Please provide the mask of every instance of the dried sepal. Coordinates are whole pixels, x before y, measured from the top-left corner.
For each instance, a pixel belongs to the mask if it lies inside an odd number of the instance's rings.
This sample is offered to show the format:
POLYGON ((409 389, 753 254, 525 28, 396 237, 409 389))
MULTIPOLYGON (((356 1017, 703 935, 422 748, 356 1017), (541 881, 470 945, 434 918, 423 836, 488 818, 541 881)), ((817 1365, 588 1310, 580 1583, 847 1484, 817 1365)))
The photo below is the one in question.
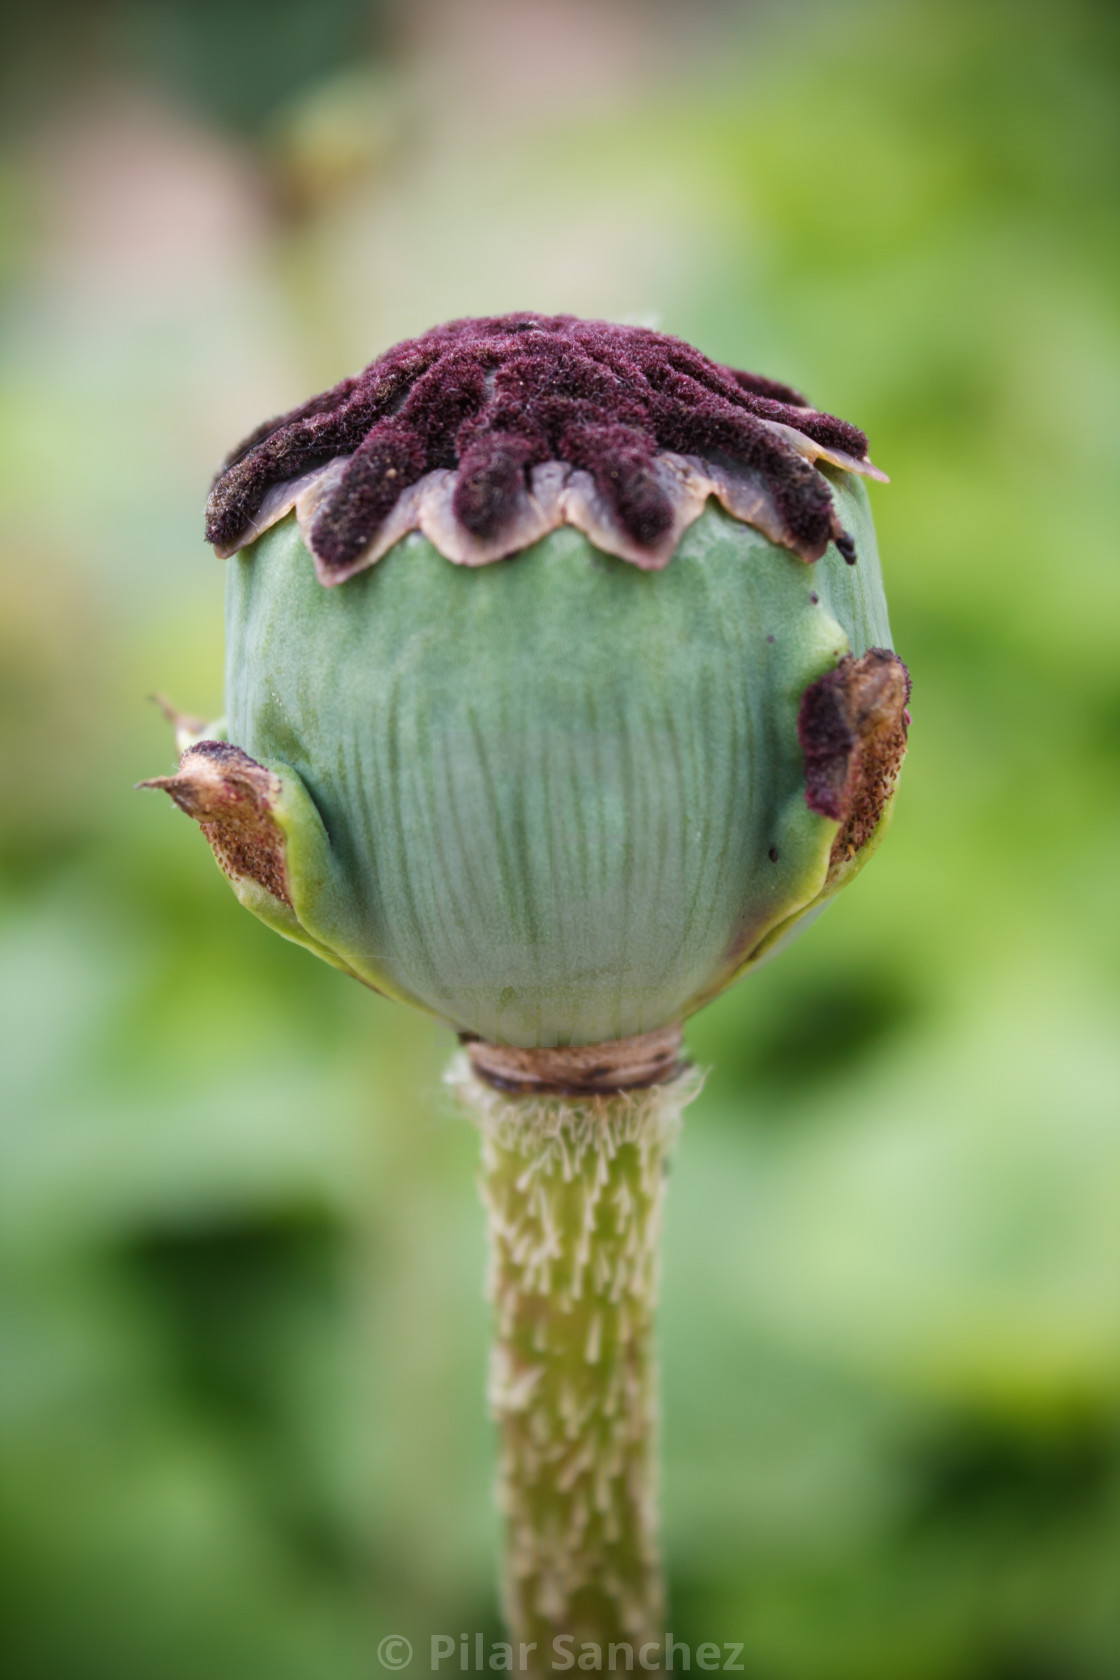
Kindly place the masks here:
MULTIPOLYGON (((218 864, 242 904, 281 936, 301 945, 370 988, 411 1002, 409 994, 383 977, 364 951, 360 925, 355 919, 353 902, 313 797, 296 772, 278 759, 264 764, 229 742, 207 737, 185 747, 176 774, 148 779, 136 785, 166 791, 181 811, 198 822, 218 864)), ((174 714, 181 728, 184 715, 174 714)))
POLYGON ((798 735, 806 763, 806 801, 810 809, 840 824, 830 855, 828 885, 866 847, 878 828, 893 794, 906 749, 909 718, 910 676, 904 663, 890 649, 872 648, 858 658, 846 655, 835 668, 815 680, 804 693, 799 710, 798 735))
POLYGON ((226 740, 225 719, 207 720, 198 715, 185 712, 176 707, 167 697, 159 693, 155 693, 150 696, 151 701, 158 706, 167 722, 172 726, 176 750, 181 755, 204 740, 222 742, 226 740))
POLYGON ((181 811, 198 822, 223 872, 234 882, 252 881, 289 908, 292 904, 286 865, 286 837, 273 812, 280 793, 279 778, 236 746, 213 740, 203 740, 184 751, 176 775, 145 780, 137 785, 166 791, 181 811))

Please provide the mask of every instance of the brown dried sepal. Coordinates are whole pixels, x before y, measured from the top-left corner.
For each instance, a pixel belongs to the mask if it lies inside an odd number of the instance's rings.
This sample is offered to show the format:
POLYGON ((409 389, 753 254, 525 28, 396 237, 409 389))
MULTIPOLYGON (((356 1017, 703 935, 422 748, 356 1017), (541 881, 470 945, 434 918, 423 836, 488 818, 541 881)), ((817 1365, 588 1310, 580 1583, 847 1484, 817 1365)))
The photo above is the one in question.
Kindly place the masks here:
POLYGON ((137 785, 165 790, 185 814, 198 821, 221 869, 233 880, 252 880, 289 907, 292 902, 287 884, 285 860, 285 837, 272 812, 280 784, 271 772, 234 745, 207 740, 184 751, 177 775, 146 780, 137 785))
POLYGON ((163 694, 153 693, 149 698, 157 705, 173 730, 176 749, 181 754, 207 736, 208 721, 200 716, 182 711, 163 694))
POLYGON ((806 801, 812 810, 841 824, 830 853, 829 880, 862 849, 873 836, 893 791, 906 749, 911 681, 906 666, 890 649, 872 648, 858 658, 845 655, 835 669, 818 678, 804 691, 799 711, 798 732, 806 766, 806 801))

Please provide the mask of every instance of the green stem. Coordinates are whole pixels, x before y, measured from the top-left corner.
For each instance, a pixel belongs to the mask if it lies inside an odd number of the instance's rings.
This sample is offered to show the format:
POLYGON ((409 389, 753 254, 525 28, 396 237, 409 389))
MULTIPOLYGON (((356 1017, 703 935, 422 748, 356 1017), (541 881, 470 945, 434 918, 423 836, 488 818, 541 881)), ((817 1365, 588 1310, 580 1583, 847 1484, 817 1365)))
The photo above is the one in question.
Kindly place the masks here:
POLYGON ((584 1096, 508 1095, 481 1081, 461 1057, 450 1076, 482 1134, 481 1195, 488 1214, 490 1295, 496 1312, 489 1398, 500 1433, 498 1500, 507 1526, 502 1597, 513 1640, 537 1647, 527 1665, 550 1673, 555 1636, 570 1634, 577 1657, 581 1640, 608 1643, 658 1640, 663 1629, 663 1590, 657 1540, 657 1388, 653 1336, 658 1277, 659 1228, 668 1156, 684 1109, 701 1084, 691 1069, 650 1088, 584 1096))

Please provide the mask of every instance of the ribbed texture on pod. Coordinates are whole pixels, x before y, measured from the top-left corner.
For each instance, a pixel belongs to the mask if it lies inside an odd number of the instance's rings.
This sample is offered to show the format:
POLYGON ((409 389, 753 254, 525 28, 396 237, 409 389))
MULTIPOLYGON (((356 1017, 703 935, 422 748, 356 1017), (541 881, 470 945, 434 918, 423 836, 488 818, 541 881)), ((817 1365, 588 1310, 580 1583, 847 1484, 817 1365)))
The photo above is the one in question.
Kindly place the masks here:
POLYGON ((291 516, 229 563, 227 694, 230 738, 255 758, 292 767, 322 816, 346 906, 345 961, 352 970, 483 1038, 527 1046, 596 1042, 646 1032, 678 1019, 737 973, 773 931, 809 907, 823 888, 837 825, 808 808, 796 719, 805 688, 847 654, 890 643, 866 494, 856 479, 835 472, 832 491, 861 558, 851 569, 832 547, 813 570, 710 503, 664 571, 646 573, 605 555, 572 528, 558 530, 510 561, 471 571, 449 565, 421 535, 404 538, 377 567, 328 592, 319 586, 291 516))

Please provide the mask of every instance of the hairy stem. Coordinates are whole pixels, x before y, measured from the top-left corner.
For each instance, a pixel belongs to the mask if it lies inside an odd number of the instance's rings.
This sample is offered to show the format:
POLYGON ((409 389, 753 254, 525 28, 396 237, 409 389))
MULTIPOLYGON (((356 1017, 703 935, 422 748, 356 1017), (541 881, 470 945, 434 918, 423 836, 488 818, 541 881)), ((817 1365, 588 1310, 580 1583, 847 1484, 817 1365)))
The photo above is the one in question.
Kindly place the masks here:
POLYGON ((576 1096, 506 1094, 483 1082, 461 1057, 449 1076, 482 1133, 481 1195, 488 1214, 490 1294, 495 1312, 489 1401, 500 1432, 498 1499, 506 1527, 503 1591, 505 1614, 515 1641, 537 1646, 527 1665, 550 1673, 553 1638, 564 1634, 600 1644, 656 1640, 663 1627, 663 1592, 657 1541, 656 1456, 657 1390, 653 1338, 660 1220, 667 1162, 683 1109, 700 1087, 692 1069, 645 1089, 576 1096))

